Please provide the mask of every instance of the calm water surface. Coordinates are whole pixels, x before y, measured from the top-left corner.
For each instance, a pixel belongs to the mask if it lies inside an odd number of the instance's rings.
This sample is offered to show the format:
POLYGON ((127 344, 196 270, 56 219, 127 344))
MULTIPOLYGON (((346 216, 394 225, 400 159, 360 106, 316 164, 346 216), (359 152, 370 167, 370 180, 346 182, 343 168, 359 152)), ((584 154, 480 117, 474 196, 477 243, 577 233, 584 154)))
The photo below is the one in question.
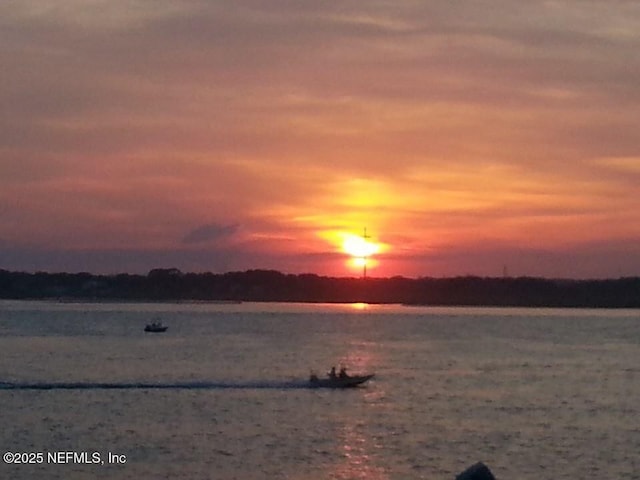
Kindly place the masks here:
POLYGON ((0 465, 0 478, 25 479, 311 479, 450 479, 470 464, 482 459, 501 480, 554 480, 583 478, 640 479, 640 311, 402 307, 398 306, 267 304, 76 304, 0 301, 0 452, 44 452, 44 463, 32 465, 0 465), (320 373, 341 362, 356 372, 375 372, 377 377, 364 388, 345 391, 305 389, 310 368, 320 373), (48 452, 97 452, 106 464, 48 463, 48 452), (157 317, 170 327, 165 334, 144 334, 143 326, 157 317), (125 464, 108 464, 108 452, 126 456, 125 464))

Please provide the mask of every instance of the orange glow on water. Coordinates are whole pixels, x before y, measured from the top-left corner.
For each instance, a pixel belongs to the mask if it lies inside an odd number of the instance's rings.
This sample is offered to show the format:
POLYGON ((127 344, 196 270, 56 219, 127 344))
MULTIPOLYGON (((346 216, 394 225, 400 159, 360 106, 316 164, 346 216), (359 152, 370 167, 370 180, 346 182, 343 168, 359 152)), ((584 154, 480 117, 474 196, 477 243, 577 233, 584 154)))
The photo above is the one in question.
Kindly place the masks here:
POLYGON ((355 302, 357 303, 352 303, 348 305, 354 310, 359 311, 365 310, 369 308, 369 304, 368 303, 360 302, 355 302))

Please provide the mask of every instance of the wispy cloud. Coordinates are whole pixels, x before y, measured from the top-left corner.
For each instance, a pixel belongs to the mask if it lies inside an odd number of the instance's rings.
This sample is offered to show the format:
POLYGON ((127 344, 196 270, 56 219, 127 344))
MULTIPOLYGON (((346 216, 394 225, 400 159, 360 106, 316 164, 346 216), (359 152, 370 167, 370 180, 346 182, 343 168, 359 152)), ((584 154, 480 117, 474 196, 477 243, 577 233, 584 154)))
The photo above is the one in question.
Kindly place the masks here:
POLYGON ((189 244, 195 244, 215 242, 231 237, 239 230, 239 224, 226 225, 212 224, 204 224, 192 230, 182 238, 182 243, 189 244))

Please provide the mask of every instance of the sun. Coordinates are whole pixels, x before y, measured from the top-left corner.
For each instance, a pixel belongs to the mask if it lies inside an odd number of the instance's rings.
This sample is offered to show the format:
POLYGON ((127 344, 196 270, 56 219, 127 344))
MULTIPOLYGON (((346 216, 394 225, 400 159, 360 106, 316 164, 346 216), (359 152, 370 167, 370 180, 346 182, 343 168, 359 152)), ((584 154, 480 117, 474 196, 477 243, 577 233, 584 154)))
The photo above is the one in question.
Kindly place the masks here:
POLYGON ((342 230, 326 230, 319 233, 320 236, 334 245, 336 251, 345 254, 349 257, 346 263, 350 268, 362 270, 364 276, 366 276, 367 269, 377 267, 379 263, 375 256, 386 251, 390 248, 387 244, 376 241, 372 241, 372 237, 368 235, 365 229, 363 234, 357 234, 342 230))
POLYGON ((345 234, 342 245, 343 251, 355 258, 363 260, 372 255, 379 252, 380 246, 377 244, 367 241, 366 238, 352 234, 345 234))
POLYGON ((341 245, 343 252, 351 256, 349 263, 352 267, 363 269, 363 274, 365 277, 367 268, 375 267, 378 263, 378 262, 370 257, 380 252, 382 248, 382 244, 369 241, 365 231, 365 235, 361 236, 349 233, 343 233, 342 236, 342 245, 341 245))

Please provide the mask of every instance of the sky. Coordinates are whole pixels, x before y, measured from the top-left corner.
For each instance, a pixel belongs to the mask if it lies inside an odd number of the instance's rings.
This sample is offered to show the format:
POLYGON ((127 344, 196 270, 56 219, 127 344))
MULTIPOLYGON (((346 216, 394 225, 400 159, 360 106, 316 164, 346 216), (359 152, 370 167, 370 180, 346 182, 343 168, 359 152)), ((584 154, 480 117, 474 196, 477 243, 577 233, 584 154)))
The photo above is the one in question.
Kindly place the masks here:
POLYGON ((300 1, 282 0, 3 0, 0 9, 0 270, 144 274, 153 268, 177 268, 185 272, 228 272, 257 268, 335 276, 358 276, 362 273, 342 244, 365 231, 372 246, 367 262, 368 276, 442 277, 462 275, 567 278, 611 278, 640 275, 640 3, 635 0, 592 1, 442 0, 300 1))

